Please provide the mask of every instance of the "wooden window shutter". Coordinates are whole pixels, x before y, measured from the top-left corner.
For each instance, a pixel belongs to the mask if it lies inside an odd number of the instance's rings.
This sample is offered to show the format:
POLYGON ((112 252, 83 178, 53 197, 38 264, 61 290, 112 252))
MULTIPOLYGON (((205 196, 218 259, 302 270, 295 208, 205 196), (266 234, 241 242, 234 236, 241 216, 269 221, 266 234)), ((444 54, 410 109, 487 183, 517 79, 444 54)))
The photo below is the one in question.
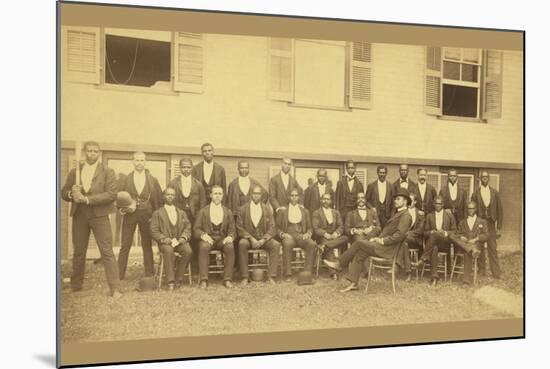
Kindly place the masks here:
POLYGON ((204 61, 205 57, 204 46, 204 35, 199 33, 195 33, 173 32, 173 85, 175 91, 186 92, 200 93, 204 92, 204 86, 205 82, 204 73, 204 61))
MULTIPOLYGON (((356 170, 355 174, 356 176, 363 185, 363 190, 366 191, 366 188, 368 184, 368 179, 367 174, 368 176, 368 172, 367 168, 359 166, 356 166, 356 170)), ((345 167, 344 169, 344 174, 345 172, 345 167)), ((334 186, 336 185, 335 183, 334 186)))
POLYGON ((500 175, 498 174, 490 174, 489 177, 490 178, 489 185, 496 189, 498 191, 500 191, 500 175))
POLYGON ((427 175, 426 182, 432 185, 436 190, 439 193, 441 186, 443 182, 442 181, 441 174, 437 172, 428 172, 427 175))
POLYGON ((431 115, 442 115, 442 85, 441 81, 442 75, 442 65, 441 61, 442 57, 442 47, 435 47, 427 46, 426 51, 425 80, 424 87, 424 112, 431 115))
POLYGON ((482 118, 485 119, 500 118, 502 111, 502 75, 503 57, 502 52, 494 50, 486 50, 484 53, 483 78, 482 97, 483 95, 482 118))
POLYGON ((292 102, 294 97, 294 65, 293 61, 294 51, 294 43, 293 39, 285 38, 272 38, 268 39, 269 45, 268 49, 269 53, 268 57, 269 79, 269 98, 276 100, 292 102))
POLYGON ((99 27, 67 27, 64 32, 65 46, 64 54, 65 60, 65 79, 69 81, 94 84, 100 84, 101 68, 101 61, 100 57, 101 53, 101 31, 99 27))
POLYGON ((350 62, 349 73, 349 82, 348 87, 349 105, 351 108, 372 109, 372 44, 369 42, 352 42, 349 50, 350 54, 349 58, 350 62))

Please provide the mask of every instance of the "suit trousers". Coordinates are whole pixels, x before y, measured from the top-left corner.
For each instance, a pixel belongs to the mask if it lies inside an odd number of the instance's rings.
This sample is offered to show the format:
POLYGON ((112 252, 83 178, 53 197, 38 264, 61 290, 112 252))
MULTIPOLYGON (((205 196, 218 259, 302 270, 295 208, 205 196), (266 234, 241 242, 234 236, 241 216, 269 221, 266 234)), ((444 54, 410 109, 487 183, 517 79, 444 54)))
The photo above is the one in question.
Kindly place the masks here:
POLYGON ((207 242, 200 240, 198 244, 199 252, 198 258, 199 270, 199 281, 208 281, 208 276, 209 254, 210 250, 222 250, 224 261, 224 275, 223 277, 224 281, 230 280, 231 282, 235 260, 234 243, 223 244, 223 239, 226 237, 216 236, 211 236, 214 241, 213 245, 211 245, 207 242))
POLYGON ((375 250, 377 243, 366 240, 358 240, 353 243, 350 248, 343 253, 340 258, 340 266, 344 267, 349 265, 349 270, 346 278, 351 282, 358 283, 360 277, 362 272, 365 261, 368 256, 372 256, 379 257, 375 250))
MULTIPOLYGON (((501 271, 499 265, 497 249, 496 234, 496 229, 495 222, 490 219, 486 219, 488 226, 488 235, 487 246, 488 256, 491 273, 494 278, 500 278, 501 271)), ((485 273, 485 264, 486 266, 485 258, 485 254, 486 253, 482 252, 478 261, 481 273, 485 273)))
POLYGON ((397 258, 402 260, 399 264, 402 264, 404 269, 405 273, 411 273, 411 262, 410 257, 409 250, 414 249, 418 250, 419 256, 421 253, 423 248, 423 244, 421 239, 416 238, 407 236, 402 248, 401 247, 397 258))
MULTIPOLYGON (((317 242, 321 245, 325 246, 324 250, 321 256, 322 259, 326 259, 332 261, 336 260, 335 259, 333 250, 338 248, 339 252, 339 256, 343 254, 347 248, 349 238, 345 234, 334 239, 328 240, 323 237, 317 242)), ((330 275, 336 274, 336 271, 330 267, 330 275)))
POLYGON ((166 276, 169 283, 176 281, 182 281, 184 277, 188 263, 190 262, 193 252, 188 242, 185 242, 174 247, 169 244, 159 244, 159 249, 163 256, 166 276), (180 255, 179 261, 176 266, 176 253, 180 255))
MULTIPOLYGON (((281 244, 272 238, 265 242, 260 249, 265 250, 268 254, 269 258, 268 273, 271 278, 277 278, 277 270, 279 263, 279 257, 281 248, 281 244)), ((238 247, 240 270, 240 274, 242 279, 248 279, 248 250, 251 249, 251 244, 248 239, 242 238, 239 242, 238 247)))
POLYGON ((112 234, 110 221, 107 215, 98 217, 94 216, 91 207, 86 205, 80 204, 73 217, 72 222, 72 237, 74 249, 73 260, 73 269, 71 279, 71 285, 73 289, 77 289, 81 288, 84 280, 86 255, 88 247, 90 232, 92 232, 97 242, 106 276, 111 292, 119 288, 120 284, 118 267, 112 246, 112 234))
POLYGON ((449 253, 451 240, 450 237, 446 237, 440 233, 434 232, 435 233, 430 233, 426 241, 425 247, 422 256, 422 260, 426 261, 430 261, 431 265, 431 274, 432 278, 438 278, 438 273, 437 269, 438 261, 438 252, 445 252, 449 253))
POLYGON ((143 251, 143 255, 145 276, 149 277, 154 275, 154 266, 152 246, 152 241, 150 227, 150 222, 152 214, 149 210, 136 210, 135 212, 124 215, 122 220, 121 235, 121 246, 118 258, 119 277, 122 281, 125 277, 129 254, 136 226, 138 226, 141 237, 141 244, 143 251))
POLYGON ((467 283, 473 283, 473 262, 472 251, 476 249, 481 250, 482 245, 478 243, 473 244, 467 241, 462 241, 459 237, 453 236, 451 238, 456 248, 455 252, 462 252, 464 256, 464 270, 463 281, 467 283))
POLYGON ((284 238, 281 243, 282 243, 283 253, 283 275, 286 277, 290 277, 292 274, 291 268, 292 250, 295 247, 299 247, 305 251, 305 265, 304 270, 310 272, 312 271, 314 254, 316 246, 315 242, 311 239, 303 239, 302 236, 304 234, 293 234, 291 238, 284 238))

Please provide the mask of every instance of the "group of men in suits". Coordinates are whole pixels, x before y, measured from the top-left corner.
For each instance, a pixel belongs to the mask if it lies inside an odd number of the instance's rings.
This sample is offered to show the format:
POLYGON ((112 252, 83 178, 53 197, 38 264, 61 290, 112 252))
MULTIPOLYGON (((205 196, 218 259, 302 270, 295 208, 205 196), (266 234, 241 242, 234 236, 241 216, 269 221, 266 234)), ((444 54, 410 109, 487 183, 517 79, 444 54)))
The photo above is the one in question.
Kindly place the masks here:
MULTIPOLYGON (((442 189, 439 196, 426 180, 427 170, 418 169, 418 185, 408 178, 408 165, 400 165, 400 178, 392 185, 386 181, 387 169, 384 165, 377 168, 378 179, 368 185, 365 194, 363 185, 356 175, 356 164, 352 161, 346 162, 344 175, 333 189, 325 169, 318 169, 316 181, 303 190, 291 173, 292 159, 283 157, 280 172, 271 178, 267 190, 256 180, 250 177, 250 163, 244 159, 238 162, 238 176, 226 187, 225 169, 214 160, 214 147, 207 142, 201 146, 203 161, 193 166, 192 159, 183 158, 179 161, 180 173, 162 192, 158 180, 146 169, 146 155, 142 152, 134 153, 133 161, 134 169, 125 179, 117 184, 114 171, 99 161, 100 152, 99 143, 90 141, 84 144, 84 163, 71 170, 62 189, 62 198, 72 203, 74 257, 71 285, 73 291, 82 290, 86 253, 91 230, 96 238, 112 296, 120 296, 120 280, 124 279, 132 237, 137 226, 141 235, 145 277, 154 276, 152 241, 156 241, 165 261, 168 287, 171 291, 182 283, 186 269, 193 256, 197 255, 200 288, 207 288, 210 250, 219 250, 223 256, 223 285, 232 288, 234 269, 237 263, 242 285, 248 284, 248 249, 264 249, 269 255, 267 282, 274 283, 280 263, 283 277, 287 282, 292 276, 291 260, 295 247, 304 250, 304 271, 311 273, 317 251, 330 265, 330 274, 336 280, 341 267, 350 264, 350 285, 346 290, 356 289, 363 261, 369 255, 389 256, 404 239, 408 247, 421 247, 423 235, 427 240, 421 262, 428 261, 434 250, 445 247, 443 240, 455 236, 454 242, 475 257, 478 249, 465 244, 472 239, 479 243, 487 240, 492 273, 497 278, 500 272, 496 255, 496 229, 502 227, 502 209, 498 193, 492 188, 477 190, 467 208, 465 191, 458 186, 456 169, 449 172, 449 185, 442 189), (132 206, 118 207, 123 216, 121 232, 121 247, 117 262, 113 252, 111 227, 108 217, 122 192, 132 198, 132 206), (487 230, 482 236, 477 234, 465 216, 471 212, 470 203, 482 219, 473 224, 487 230), (434 229, 423 227, 426 213, 434 229), (446 212, 442 223, 437 211, 444 207, 446 212), (339 250, 340 262, 335 258, 334 249, 339 250), (77 169, 81 181, 76 183, 77 169), (455 218, 459 224, 457 233, 455 218)), ((488 187, 488 173, 483 172, 481 178, 482 187, 488 187)), ((405 254, 400 265, 411 270, 405 254)))

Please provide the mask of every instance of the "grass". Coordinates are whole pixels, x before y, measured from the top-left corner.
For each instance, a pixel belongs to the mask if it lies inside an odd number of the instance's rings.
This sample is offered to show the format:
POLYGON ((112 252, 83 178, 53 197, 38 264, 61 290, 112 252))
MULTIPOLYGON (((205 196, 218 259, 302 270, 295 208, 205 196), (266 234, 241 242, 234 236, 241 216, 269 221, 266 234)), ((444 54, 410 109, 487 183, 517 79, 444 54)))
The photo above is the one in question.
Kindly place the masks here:
MULTIPOLYGON (((89 262, 87 267, 84 291, 71 293, 68 283, 64 284, 61 293, 61 340, 65 343, 226 334, 385 325, 506 318, 511 316, 479 301, 472 296, 476 288, 464 286, 457 282, 443 282, 434 288, 430 287, 426 278, 422 281, 406 282, 400 279, 397 284, 397 295, 392 295, 390 279, 382 275, 370 286, 368 295, 364 291, 364 279, 360 282, 361 290, 345 294, 337 292, 347 282, 330 280, 324 271, 314 285, 298 286, 294 283, 279 282, 275 285, 251 282, 248 286, 243 287, 237 284, 232 290, 225 289, 218 278, 211 278, 210 285, 206 291, 197 289, 197 284, 183 287, 174 291, 137 292, 135 288, 142 270, 140 265, 129 265, 127 280, 122 282, 124 296, 116 300, 108 297, 103 267, 89 262)), ((503 271, 500 281, 483 276, 476 287, 491 285, 521 296, 523 289, 523 266, 520 252, 501 256, 500 263, 503 271)), ((63 278, 70 276, 70 265, 64 265, 62 269, 63 278)))

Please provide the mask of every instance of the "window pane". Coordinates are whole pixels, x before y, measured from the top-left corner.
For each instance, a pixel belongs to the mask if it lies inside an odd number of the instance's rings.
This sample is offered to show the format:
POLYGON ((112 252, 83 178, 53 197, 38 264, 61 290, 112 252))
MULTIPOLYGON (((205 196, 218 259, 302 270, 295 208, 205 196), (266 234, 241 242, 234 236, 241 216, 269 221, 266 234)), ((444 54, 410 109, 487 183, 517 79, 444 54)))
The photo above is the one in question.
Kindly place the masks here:
POLYGON ((443 77, 448 79, 452 79, 459 80, 460 78, 460 63, 450 62, 444 61, 444 66, 443 77))
POLYGON ((476 88, 443 84, 443 113, 444 115, 476 118, 478 109, 477 104, 477 97, 478 89, 476 88))
POLYGON ((462 80, 465 81, 474 82, 478 82, 478 71, 479 67, 476 65, 466 64, 462 64, 462 80))
POLYGON ((106 51, 105 60, 106 70, 105 77, 106 83, 136 86, 150 87, 159 81, 170 82, 170 67, 171 59, 169 42, 110 35, 106 35, 106 51))
POLYGON ((479 62, 479 49, 468 48, 464 48, 463 51, 463 61, 468 62, 480 63, 479 62))
POLYGON ((445 48, 444 57, 446 59, 460 60, 460 48, 445 48))

